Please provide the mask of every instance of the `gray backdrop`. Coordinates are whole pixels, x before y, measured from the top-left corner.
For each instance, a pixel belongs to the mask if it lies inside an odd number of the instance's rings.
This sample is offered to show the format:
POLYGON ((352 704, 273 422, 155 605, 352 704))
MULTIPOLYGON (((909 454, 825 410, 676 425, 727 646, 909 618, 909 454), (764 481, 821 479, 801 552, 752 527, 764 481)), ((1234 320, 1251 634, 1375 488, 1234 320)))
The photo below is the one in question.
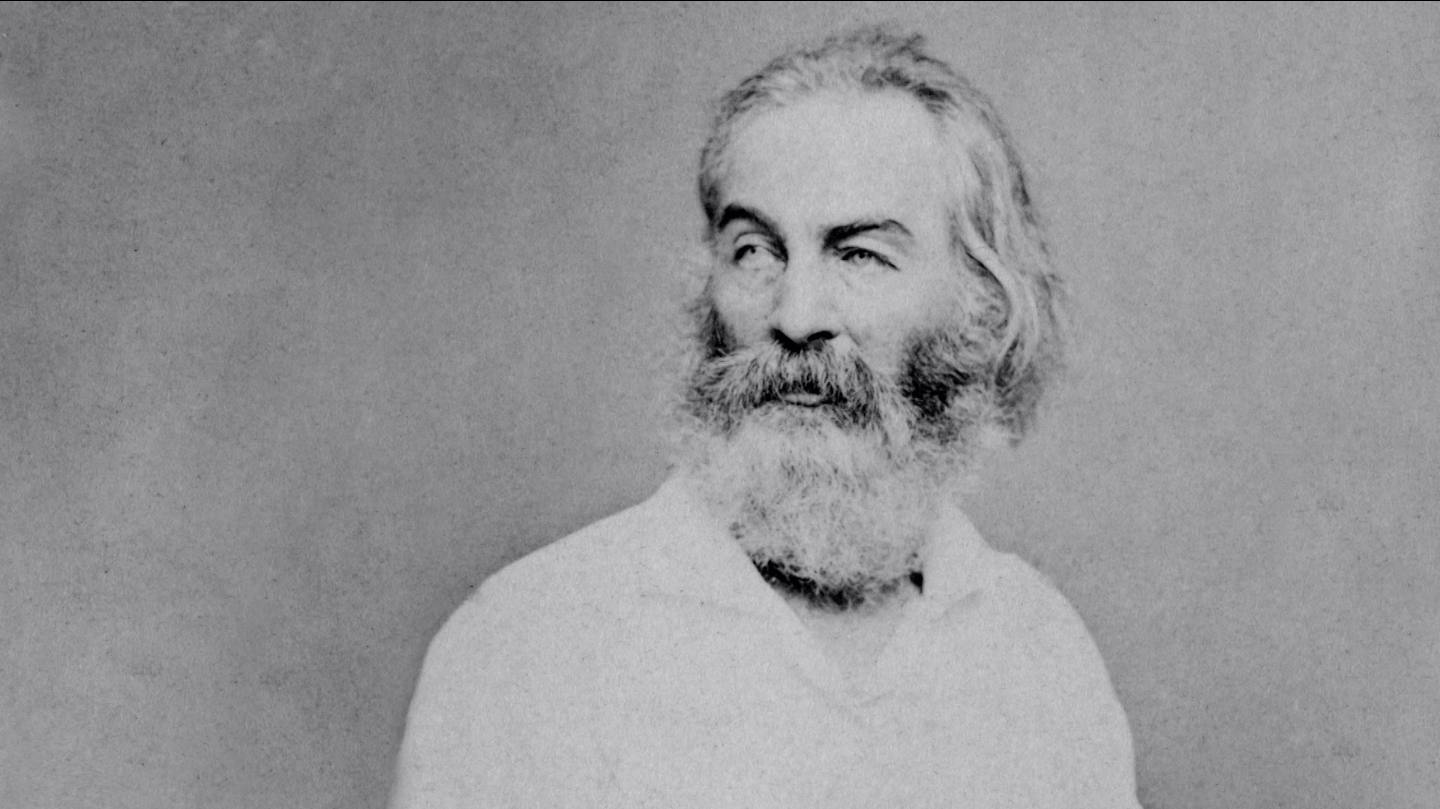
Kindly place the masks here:
POLYGON ((700 229, 691 186, 709 101, 787 43, 881 17, 916 28, 997 100, 1027 158, 1079 311, 1075 368, 1030 443, 998 460, 969 510, 994 545, 1021 552, 1052 576, 1091 625, 1136 731, 1142 799, 1153 808, 1440 806, 1440 439, 1436 348, 1440 346, 1440 13, 1432 7, 671 6, 651 8, 172 5, 27 5, 0 10, 0 659, 0 803, 7 807, 380 807, 410 691, 428 636, 485 575, 532 549, 647 495, 665 474, 651 412, 657 349, 669 342, 681 260, 700 229))

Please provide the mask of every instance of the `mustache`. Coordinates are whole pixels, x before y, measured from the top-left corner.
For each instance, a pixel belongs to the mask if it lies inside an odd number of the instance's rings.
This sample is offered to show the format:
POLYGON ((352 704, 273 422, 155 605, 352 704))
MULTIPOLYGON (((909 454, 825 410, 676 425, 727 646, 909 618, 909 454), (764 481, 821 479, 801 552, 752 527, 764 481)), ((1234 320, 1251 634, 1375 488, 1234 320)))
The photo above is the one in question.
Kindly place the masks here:
POLYGON ((914 332, 907 338, 900 370, 893 377, 877 372, 862 350, 839 355, 828 341, 797 349, 774 339, 747 346, 740 343, 708 298, 701 298, 689 309, 696 326, 697 353, 684 391, 682 408, 713 429, 732 434, 749 414, 765 406, 785 404, 787 396, 805 394, 836 426, 853 430, 877 430, 890 441, 901 445, 917 437, 942 446, 966 439, 991 415, 1000 391, 993 360, 982 335, 975 329, 937 327, 914 332))
POLYGON ((781 404, 790 396, 799 394, 815 398, 818 406, 826 407, 842 426, 875 426, 881 424, 883 404, 887 398, 884 383, 862 357, 840 356, 828 345, 797 351, 771 343, 745 348, 731 348, 712 345, 709 357, 701 362, 692 377, 688 399, 695 414, 729 429, 746 413, 769 404, 781 404))

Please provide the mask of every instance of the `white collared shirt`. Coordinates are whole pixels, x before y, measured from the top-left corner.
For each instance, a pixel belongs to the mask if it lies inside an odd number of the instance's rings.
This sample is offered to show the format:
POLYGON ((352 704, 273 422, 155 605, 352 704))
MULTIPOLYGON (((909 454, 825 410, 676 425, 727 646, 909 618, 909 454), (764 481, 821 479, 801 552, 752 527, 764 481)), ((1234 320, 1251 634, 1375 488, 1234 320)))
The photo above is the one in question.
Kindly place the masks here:
POLYGON ((707 516, 677 477, 646 501, 532 554, 492 576, 449 620, 431 643, 411 707, 392 806, 410 809, 469 807, 896 807, 939 807, 1039 809, 1136 808, 1131 734, 1101 658, 1077 613, 1041 575, 1015 557, 989 549, 959 509, 946 509, 927 544, 923 592, 906 604, 899 626, 871 673, 859 682, 846 679, 783 599, 763 580, 738 546, 707 516))

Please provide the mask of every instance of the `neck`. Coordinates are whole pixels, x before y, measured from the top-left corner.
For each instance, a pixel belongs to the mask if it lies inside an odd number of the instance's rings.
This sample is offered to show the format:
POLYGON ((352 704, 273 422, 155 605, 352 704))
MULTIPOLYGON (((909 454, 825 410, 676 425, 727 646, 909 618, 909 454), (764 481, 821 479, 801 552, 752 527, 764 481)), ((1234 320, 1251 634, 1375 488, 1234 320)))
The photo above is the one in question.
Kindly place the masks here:
POLYGON ((899 596, 918 594, 923 591, 923 572, 916 570, 904 577, 886 582, 873 582, 841 587, 829 587, 795 572, 785 564, 773 561, 754 559, 758 571, 768 584, 793 604, 797 603, 819 612, 841 613, 857 611, 869 607, 879 607, 899 596))
POLYGON ((784 585, 767 578, 843 679, 852 684, 858 684, 873 676, 885 649, 890 645, 905 614, 906 605, 921 594, 920 588, 923 580, 917 572, 859 600, 847 597, 841 602, 826 594, 818 602, 812 594, 796 594, 794 585, 784 585))

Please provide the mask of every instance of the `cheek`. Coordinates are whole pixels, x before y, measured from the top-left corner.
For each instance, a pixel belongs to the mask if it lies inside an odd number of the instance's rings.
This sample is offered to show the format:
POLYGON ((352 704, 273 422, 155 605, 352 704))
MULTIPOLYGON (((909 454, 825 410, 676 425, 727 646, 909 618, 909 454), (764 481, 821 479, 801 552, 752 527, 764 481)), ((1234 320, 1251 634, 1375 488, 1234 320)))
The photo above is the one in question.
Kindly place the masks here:
POLYGON ((933 288, 891 289, 888 294, 878 294, 856 302, 851 315, 852 331, 867 359, 879 372, 893 376, 902 370, 907 346, 915 334, 943 327, 953 311, 946 295, 933 288))
POLYGON ((718 275, 712 283, 712 297, 717 314, 736 339, 743 345, 752 344, 764 338, 768 331, 768 320, 772 295, 768 285, 749 280, 742 280, 734 274, 718 275))

